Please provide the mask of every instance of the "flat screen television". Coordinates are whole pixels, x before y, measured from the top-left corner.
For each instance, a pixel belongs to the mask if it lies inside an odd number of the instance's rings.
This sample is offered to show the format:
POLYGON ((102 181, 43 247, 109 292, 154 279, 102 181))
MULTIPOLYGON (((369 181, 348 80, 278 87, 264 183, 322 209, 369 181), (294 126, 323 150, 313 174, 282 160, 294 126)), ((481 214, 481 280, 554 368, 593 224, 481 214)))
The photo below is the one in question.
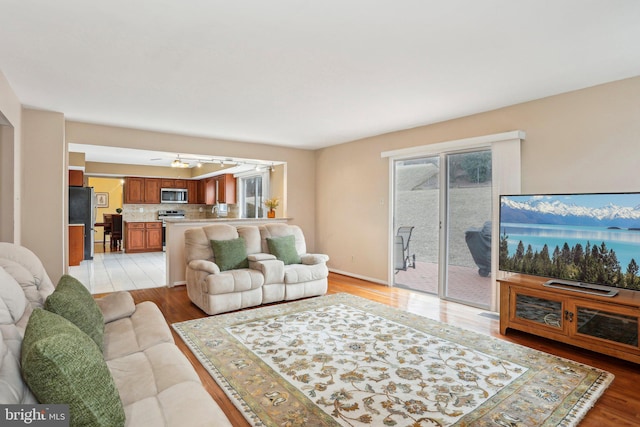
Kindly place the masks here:
POLYGON ((593 284, 597 287, 610 287, 640 291, 640 193, 592 193, 581 194, 501 195, 500 200, 500 229, 499 266, 500 270, 569 281, 578 286, 593 284))

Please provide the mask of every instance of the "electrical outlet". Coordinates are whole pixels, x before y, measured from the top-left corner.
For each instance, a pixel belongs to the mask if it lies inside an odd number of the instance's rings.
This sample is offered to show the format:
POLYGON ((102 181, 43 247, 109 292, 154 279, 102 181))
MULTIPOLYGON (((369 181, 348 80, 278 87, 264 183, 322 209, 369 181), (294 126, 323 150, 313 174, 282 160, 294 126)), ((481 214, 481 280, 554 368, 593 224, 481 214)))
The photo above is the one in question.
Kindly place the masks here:
POLYGON ((141 212, 142 214, 144 210, 141 206, 139 209, 140 214, 141 212))

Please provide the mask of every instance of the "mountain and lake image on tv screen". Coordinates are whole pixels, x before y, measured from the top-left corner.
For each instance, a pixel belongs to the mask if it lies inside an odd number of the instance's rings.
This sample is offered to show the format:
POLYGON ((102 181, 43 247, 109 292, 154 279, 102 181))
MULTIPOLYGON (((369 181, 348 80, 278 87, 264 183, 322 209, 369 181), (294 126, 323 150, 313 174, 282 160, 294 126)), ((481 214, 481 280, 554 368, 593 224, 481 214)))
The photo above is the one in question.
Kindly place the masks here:
POLYGON ((499 266, 500 270, 593 284, 597 284, 640 291, 639 263, 640 259, 640 193, 596 193, 590 194, 543 195, 503 195, 500 199, 500 233, 499 266))

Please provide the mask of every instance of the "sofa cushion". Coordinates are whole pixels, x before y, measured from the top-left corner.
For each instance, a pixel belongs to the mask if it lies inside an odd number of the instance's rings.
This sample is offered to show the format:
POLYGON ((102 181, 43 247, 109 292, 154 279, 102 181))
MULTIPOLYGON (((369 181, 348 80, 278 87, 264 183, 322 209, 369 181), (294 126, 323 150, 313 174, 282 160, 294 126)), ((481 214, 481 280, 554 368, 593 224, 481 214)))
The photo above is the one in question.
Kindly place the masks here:
POLYGON ((145 350, 160 343, 174 343, 173 337, 165 319, 157 305, 150 301, 145 301, 136 305, 135 311, 131 316, 116 320, 105 325, 104 350, 104 357, 107 361, 145 350))
POLYGON ((0 266, 0 324, 15 324, 20 320, 24 313, 28 302, 20 284, 8 273, 0 266))
POLYGON ((129 292, 125 291, 121 291, 112 293, 96 300, 104 319, 105 324, 124 318, 130 317, 136 310, 135 304, 133 298, 129 292))
POLYGON ((271 238, 266 238, 270 253, 276 256, 276 258, 284 262, 285 265, 294 264, 298 264, 302 261, 296 250, 295 243, 295 237, 291 235, 271 238))
MULTIPOLYGON (((0 266, 16 280, 20 284, 27 299, 32 307, 42 307, 47 296, 54 291, 54 287, 39 258, 31 251, 25 247, 6 242, 0 242, 0 266)), ((26 327, 26 322, 22 327, 26 327)))
POLYGON ((231 270, 214 275, 209 275, 205 278, 206 292, 211 295, 216 295, 237 292, 241 292, 260 288, 264 283, 264 277, 261 271, 249 269, 238 269, 236 270, 231 270))
POLYGON ((93 341, 83 332, 68 320, 54 313, 36 308, 31 315, 26 329, 22 347, 21 366, 23 377, 38 399, 40 403, 69 404, 71 426, 84 425, 112 427, 124 425, 125 415, 120 396, 101 353, 93 341))
POLYGON ((303 265, 301 264, 285 266, 284 271, 284 284, 296 284, 328 278, 328 267, 323 262, 322 264, 308 265, 303 265))
POLYGON ((212 240, 211 244, 214 255, 215 262, 219 267, 221 271, 245 268, 249 267, 245 242, 244 237, 239 237, 239 238, 227 240, 212 240))
POLYGON ((103 351, 104 323, 104 317, 98 305, 86 287, 74 277, 67 275, 63 275, 60 279, 54 292, 45 300, 44 308, 65 318, 70 321, 89 336, 98 346, 101 352, 103 351))

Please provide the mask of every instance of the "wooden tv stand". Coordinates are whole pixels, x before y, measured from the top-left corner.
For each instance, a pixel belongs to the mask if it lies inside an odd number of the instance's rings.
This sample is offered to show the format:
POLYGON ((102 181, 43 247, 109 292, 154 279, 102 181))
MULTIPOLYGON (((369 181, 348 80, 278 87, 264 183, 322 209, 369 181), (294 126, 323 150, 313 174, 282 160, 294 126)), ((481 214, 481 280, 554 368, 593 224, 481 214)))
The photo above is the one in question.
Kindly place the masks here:
POLYGON ((505 335, 509 328, 514 329, 566 343, 640 364, 640 348, 638 342, 640 319, 640 292, 621 289, 614 297, 587 294, 567 289, 558 289, 542 286, 549 279, 519 274, 515 274, 497 280, 500 284, 500 332, 505 335))

